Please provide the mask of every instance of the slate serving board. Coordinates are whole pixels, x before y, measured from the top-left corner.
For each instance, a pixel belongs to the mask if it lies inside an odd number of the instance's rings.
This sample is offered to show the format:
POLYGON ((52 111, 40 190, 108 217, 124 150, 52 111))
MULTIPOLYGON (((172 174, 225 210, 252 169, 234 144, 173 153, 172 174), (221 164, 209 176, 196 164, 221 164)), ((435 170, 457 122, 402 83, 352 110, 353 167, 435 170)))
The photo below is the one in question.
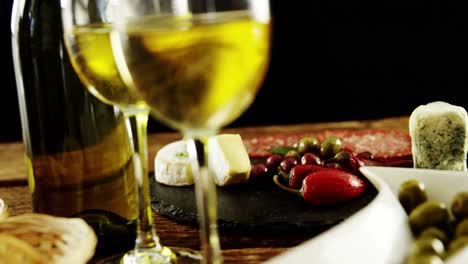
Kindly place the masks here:
MULTIPOLYGON (((284 232, 304 234, 318 234, 341 222, 368 204, 376 196, 377 191, 373 185, 369 183, 361 196, 347 203, 336 206, 321 207, 313 206, 304 201, 301 197, 282 191, 271 182, 261 182, 253 184, 245 184, 222 187, 217 187, 218 203, 218 226, 221 231, 232 231, 246 233, 280 233, 284 232)), ((193 226, 197 226, 197 219, 194 186, 178 187, 168 186, 156 182, 154 177, 150 177, 152 208, 162 215, 179 223, 193 226)))

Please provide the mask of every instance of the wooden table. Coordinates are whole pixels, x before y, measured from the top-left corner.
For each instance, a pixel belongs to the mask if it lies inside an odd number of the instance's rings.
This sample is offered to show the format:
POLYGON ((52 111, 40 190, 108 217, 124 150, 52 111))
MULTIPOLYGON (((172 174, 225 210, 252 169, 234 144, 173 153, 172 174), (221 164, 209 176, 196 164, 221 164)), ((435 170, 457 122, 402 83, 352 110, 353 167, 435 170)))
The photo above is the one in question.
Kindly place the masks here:
MULTIPOLYGON (((221 234, 221 242, 225 263, 261 263, 305 241, 311 237, 301 235, 284 235, 280 237, 271 235, 253 235, 249 236, 234 234, 221 234)), ((31 212, 31 197, 27 185, 26 170, 23 152, 23 144, 18 142, 0 144, 0 196, 9 206, 9 215, 16 215, 31 212)), ((253 127, 226 129, 221 132, 226 133, 238 133, 242 136, 256 134, 291 132, 307 132, 318 130, 336 128, 389 128, 408 131, 408 117, 397 117, 378 120, 362 121, 352 121, 332 123, 302 124, 298 125, 253 127)), ((199 248, 198 230, 192 227, 182 225, 153 213, 155 226, 163 244, 169 246, 185 247, 195 249, 199 248)), ((148 142, 150 160, 162 146, 170 142, 180 139, 180 134, 174 133, 159 133, 149 135, 148 142)), ((150 170, 154 169, 153 164, 149 162, 150 170)))

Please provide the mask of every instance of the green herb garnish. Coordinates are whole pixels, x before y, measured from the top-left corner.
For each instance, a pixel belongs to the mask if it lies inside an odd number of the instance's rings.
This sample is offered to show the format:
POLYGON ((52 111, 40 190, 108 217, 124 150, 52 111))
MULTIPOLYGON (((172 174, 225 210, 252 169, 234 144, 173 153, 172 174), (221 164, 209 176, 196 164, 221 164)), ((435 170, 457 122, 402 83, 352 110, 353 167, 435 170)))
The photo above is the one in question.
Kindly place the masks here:
POLYGON ((286 155, 286 153, 287 153, 292 150, 296 150, 296 148, 288 146, 280 146, 278 147, 272 147, 268 149, 268 153, 269 152, 273 154, 286 155))
POLYGON ((188 152, 178 152, 175 154, 177 158, 188 158, 188 152))

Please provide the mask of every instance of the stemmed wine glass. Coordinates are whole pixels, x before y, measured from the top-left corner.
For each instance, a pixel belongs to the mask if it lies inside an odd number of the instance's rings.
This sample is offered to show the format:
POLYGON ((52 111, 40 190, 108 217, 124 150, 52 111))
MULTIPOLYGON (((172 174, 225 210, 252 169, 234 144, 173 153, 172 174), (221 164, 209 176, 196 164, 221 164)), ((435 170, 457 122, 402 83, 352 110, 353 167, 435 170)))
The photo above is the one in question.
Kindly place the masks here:
POLYGON ((270 28, 269 1, 263 0, 120 0, 120 8, 116 9, 119 18, 114 23, 115 30, 112 39, 113 52, 121 75, 128 86, 134 88, 147 104, 155 118, 180 131, 186 139, 191 139, 189 146, 189 154, 196 158, 198 165, 194 170, 196 178, 195 189, 198 212, 203 259, 203 263, 222 263, 217 226, 216 190, 207 161, 207 148, 205 144, 207 138, 217 133, 219 129, 240 116, 253 101, 266 72, 269 54, 270 28))
POLYGON ((123 264, 144 262, 146 263, 170 263, 175 261, 175 256, 169 248, 161 246, 153 226, 149 193, 147 153, 147 124, 149 113, 149 108, 136 92, 128 87, 124 82, 119 73, 113 55, 110 39, 110 35, 115 14, 112 9, 116 7, 116 3, 108 0, 61 0, 65 44, 74 68, 81 80, 92 94, 106 103, 119 107, 122 111, 126 120, 128 134, 134 150, 133 161, 137 187, 138 214, 137 225, 137 237, 135 243, 135 249, 127 253, 123 259, 123 264))

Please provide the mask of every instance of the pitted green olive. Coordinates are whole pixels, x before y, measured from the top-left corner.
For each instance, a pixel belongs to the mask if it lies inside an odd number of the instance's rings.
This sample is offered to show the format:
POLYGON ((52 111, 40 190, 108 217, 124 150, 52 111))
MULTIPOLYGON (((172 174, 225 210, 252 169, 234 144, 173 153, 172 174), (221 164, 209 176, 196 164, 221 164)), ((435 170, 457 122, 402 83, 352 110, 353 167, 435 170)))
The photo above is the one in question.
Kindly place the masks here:
POLYGON ((448 247, 447 254, 447 256, 451 256, 455 254, 461 250, 462 249, 468 246, 468 237, 464 236, 462 236, 451 241, 448 247))
POLYGON ((464 236, 468 237, 468 218, 466 218, 460 222, 456 225, 455 232, 455 237, 460 237, 464 236))
POLYGON ((302 155, 308 152, 317 152, 317 151, 319 148, 319 142, 317 138, 313 137, 304 137, 300 139, 297 145, 297 150, 300 155, 302 155))
POLYGON ((399 189, 398 198, 401 204, 405 210, 407 214, 410 214, 413 209, 427 200, 427 194, 425 186, 422 182, 412 179, 405 182, 401 184, 399 189))
POLYGON ((435 238, 421 238, 416 240, 413 244, 411 248, 410 254, 413 256, 418 255, 430 255, 434 254, 440 256, 441 258, 444 254, 445 250, 445 248, 443 244, 439 239, 435 238))
POLYGON ((285 158, 290 157, 292 157, 296 159, 296 160, 300 160, 301 158, 301 156, 299 154, 296 150, 292 150, 288 151, 285 155, 285 158))
POLYGON ((419 236, 418 239, 425 238, 434 238, 438 239, 445 245, 447 245, 449 241, 449 237, 448 236, 445 232, 440 229, 436 227, 430 227, 425 229, 424 229, 419 236))
POLYGON ((451 210, 453 214, 456 218, 460 220, 468 217, 468 192, 460 192, 455 195, 452 201, 451 206, 451 210))
POLYGON ((423 230, 432 226, 444 228, 448 225, 449 218, 449 214, 446 205, 442 203, 434 201, 427 201, 414 208, 409 216, 409 223, 411 228, 415 234, 419 234, 423 230))
POLYGON ((325 158, 330 158, 334 156, 339 152, 342 150, 342 141, 337 137, 333 136, 329 136, 321 143, 320 148, 320 154, 322 158, 327 159, 325 158))
POLYGON ((435 255, 417 255, 415 256, 410 256, 407 261, 406 264, 442 264, 444 263, 442 259, 439 256, 435 255))

